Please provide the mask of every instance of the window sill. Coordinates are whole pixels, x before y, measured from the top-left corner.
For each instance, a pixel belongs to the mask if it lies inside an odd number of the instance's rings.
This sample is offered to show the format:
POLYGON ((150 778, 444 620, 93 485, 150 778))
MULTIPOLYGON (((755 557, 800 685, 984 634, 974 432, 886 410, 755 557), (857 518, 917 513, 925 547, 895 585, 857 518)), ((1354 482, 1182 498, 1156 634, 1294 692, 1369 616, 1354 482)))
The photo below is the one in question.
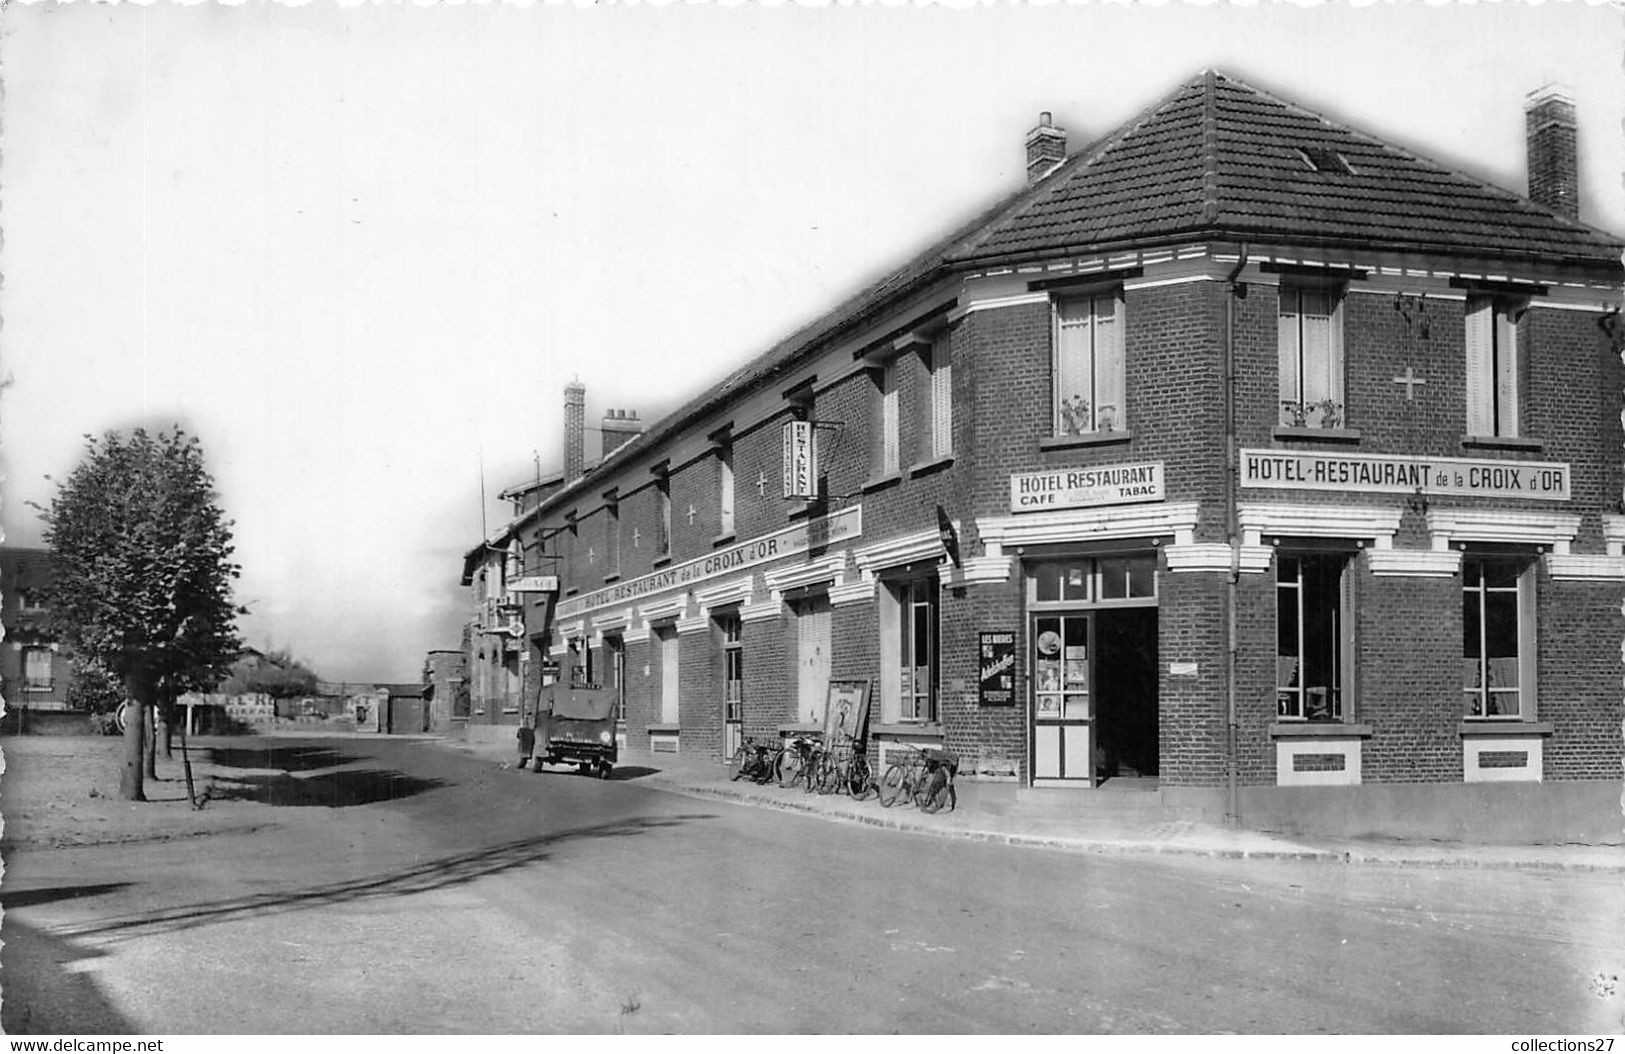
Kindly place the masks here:
POLYGON ((915 464, 908 468, 909 478, 915 478, 943 470, 951 466, 955 462, 952 454, 915 464))
POLYGON ((1528 721, 1520 718, 1478 718, 1462 720, 1458 726, 1458 734, 1463 737, 1486 736, 1529 735, 1549 736, 1553 734, 1553 726, 1551 722, 1528 721))
POLYGON ((803 500, 789 511, 786 519, 791 522, 815 518, 826 511, 827 505, 825 501, 821 499, 815 500, 803 500))
POLYGON ((651 564, 652 569, 658 569, 669 565, 672 561, 672 557, 668 554, 654 559, 651 564))
POLYGON ((1307 722, 1279 721, 1269 725, 1268 733, 1273 738, 1355 737, 1368 738, 1373 734, 1373 727, 1367 724, 1332 722, 1307 722))
POLYGON ((603 576, 603 582, 607 585, 619 581, 621 576, 618 572, 603 576))
POLYGON ((1543 442, 1537 439, 1521 437, 1487 436, 1466 435, 1461 438, 1461 446, 1468 449, 1511 450, 1538 452, 1543 449, 1543 442))
POLYGON ((674 723, 660 723, 648 725, 646 731, 651 735, 677 735, 681 733, 681 728, 680 724, 674 723))
POLYGON ((1124 430, 1101 432, 1078 435, 1056 436, 1041 438, 1038 443, 1041 450, 1061 450, 1116 445, 1128 445, 1132 440, 1132 430, 1124 430))
POLYGON ((861 484, 861 492, 868 493, 898 484, 902 478, 901 470, 888 473, 884 475, 872 478, 861 484))
POLYGON ((711 541, 712 547, 718 547, 733 542, 736 536, 733 531, 727 531, 713 538, 711 541))
POLYGON ((579 587, 571 586, 563 592, 566 597, 576 596, 579 592, 579 587))
POLYGON ((870 730, 872 735, 883 736, 918 736, 922 735, 939 737, 943 735, 942 725, 937 722, 899 722, 873 725, 870 730))
POLYGON ((1288 426, 1277 426, 1272 433, 1272 439, 1281 440, 1335 444, 1359 444, 1363 435, 1359 429, 1345 428, 1319 428, 1288 426))
POLYGON ((777 730, 780 736, 798 735, 822 735, 822 725, 814 723, 786 723, 778 725, 777 730))

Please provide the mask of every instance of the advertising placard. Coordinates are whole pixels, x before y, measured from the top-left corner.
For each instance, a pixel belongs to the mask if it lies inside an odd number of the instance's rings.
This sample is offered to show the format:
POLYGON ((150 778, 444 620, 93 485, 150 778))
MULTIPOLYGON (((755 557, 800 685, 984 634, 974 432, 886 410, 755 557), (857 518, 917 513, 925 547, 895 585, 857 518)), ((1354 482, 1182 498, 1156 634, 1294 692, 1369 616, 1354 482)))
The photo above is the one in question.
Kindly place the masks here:
POLYGON ((979 704, 983 706, 1015 706, 1015 676, 1016 634, 1012 631, 984 631, 979 633, 979 704))
POLYGON ((789 421, 783 427, 783 496, 788 499, 812 499, 817 497, 817 474, 815 434, 813 424, 807 421, 789 421))

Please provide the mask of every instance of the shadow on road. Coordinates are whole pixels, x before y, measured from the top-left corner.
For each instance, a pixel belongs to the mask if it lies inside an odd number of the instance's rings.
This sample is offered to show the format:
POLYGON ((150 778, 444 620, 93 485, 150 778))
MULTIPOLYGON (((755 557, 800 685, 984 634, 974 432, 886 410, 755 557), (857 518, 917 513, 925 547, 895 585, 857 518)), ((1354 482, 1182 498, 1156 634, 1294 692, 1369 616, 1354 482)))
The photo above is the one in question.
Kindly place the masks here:
MULTIPOLYGON (((0 1027, 12 1035, 85 1034, 134 1034, 142 1030, 123 1016, 81 965, 106 953, 84 948, 8 915, 4 923, 4 948, 0 952, 0 972, 4 977, 4 1000, 0 1007, 0 1027)), ((8 896, 6 907, 13 908, 12 898, 8 896)))
POLYGON ((360 756, 323 747, 296 745, 264 745, 236 747, 205 747, 212 762, 217 766, 242 769, 270 769, 290 771, 306 771, 333 767, 361 760, 360 756))
POLYGON ((0 889, 0 907, 10 910, 46 903, 96 896, 124 888, 130 883, 122 882, 48 887, 28 890, 0 889))
POLYGON ((576 840, 627 837, 692 821, 717 818, 715 813, 695 813, 662 818, 641 818, 528 837, 420 863, 390 872, 295 890, 255 895, 89 921, 59 928, 57 932, 74 937, 95 936, 108 941, 193 929, 210 924, 326 906, 422 893, 454 886, 548 859, 555 846, 576 840))
POLYGON ((336 808, 399 800, 446 785, 443 780, 414 777, 394 770, 356 769, 328 773, 310 777, 296 777, 286 773, 237 777, 217 777, 209 793, 210 800, 243 800, 278 806, 319 806, 336 808))

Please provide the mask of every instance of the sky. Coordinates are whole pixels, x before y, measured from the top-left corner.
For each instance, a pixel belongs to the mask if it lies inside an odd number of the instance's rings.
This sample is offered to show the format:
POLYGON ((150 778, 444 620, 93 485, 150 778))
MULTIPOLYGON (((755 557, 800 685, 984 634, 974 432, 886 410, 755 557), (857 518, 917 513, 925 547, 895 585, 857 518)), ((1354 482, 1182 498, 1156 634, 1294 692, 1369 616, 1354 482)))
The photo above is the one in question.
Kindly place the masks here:
POLYGON ((180 425, 200 438, 235 533, 243 634, 258 648, 288 648, 327 680, 417 681, 428 649, 456 648, 472 602, 460 584, 461 556, 509 517, 499 491, 561 464, 563 385, 580 378, 591 425, 609 409, 633 409, 648 424, 1023 182, 1023 136, 1047 109, 1076 151, 1209 66, 1517 193, 1524 192, 1523 95, 1552 79, 1573 89, 1580 126, 1582 220, 1625 234, 1625 18, 1619 9, 1577 3, 1438 5, 995 5, 283 6, 248 2, 239 6, 9 3, 0 12, 0 228, 0 475, 4 545, 40 544, 38 513, 82 454, 86 433, 180 425))

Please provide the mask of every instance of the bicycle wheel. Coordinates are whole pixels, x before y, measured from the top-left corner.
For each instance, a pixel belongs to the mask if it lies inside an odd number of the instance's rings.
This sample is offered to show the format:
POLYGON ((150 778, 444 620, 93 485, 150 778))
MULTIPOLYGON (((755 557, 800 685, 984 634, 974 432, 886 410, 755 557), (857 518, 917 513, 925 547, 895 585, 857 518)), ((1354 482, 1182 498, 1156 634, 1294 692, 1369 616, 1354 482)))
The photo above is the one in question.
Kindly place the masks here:
POLYGON ((791 749, 783 752, 780 757, 777 768, 777 775, 779 786, 787 788, 793 786, 803 775, 804 760, 799 751, 791 749))
POLYGON ((915 805, 924 813, 934 813, 947 803, 948 795, 948 779, 946 771, 940 767, 922 776, 914 792, 915 805))
POLYGON ((819 769, 817 776, 817 790, 819 794, 826 795, 833 793, 839 786, 844 763, 830 755, 826 755, 819 769))
POLYGON ((905 778, 905 766, 897 763, 893 763, 887 767, 878 785, 878 796, 882 807, 890 807, 898 800, 905 778))
POLYGON ((750 748, 742 744, 728 760, 728 773, 730 780, 737 781, 745 775, 746 768, 750 755, 750 748))
POLYGON ((842 788, 856 800, 865 800, 873 787, 873 775, 867 760, 863 755, 855 755, 852 760, 842 788))

